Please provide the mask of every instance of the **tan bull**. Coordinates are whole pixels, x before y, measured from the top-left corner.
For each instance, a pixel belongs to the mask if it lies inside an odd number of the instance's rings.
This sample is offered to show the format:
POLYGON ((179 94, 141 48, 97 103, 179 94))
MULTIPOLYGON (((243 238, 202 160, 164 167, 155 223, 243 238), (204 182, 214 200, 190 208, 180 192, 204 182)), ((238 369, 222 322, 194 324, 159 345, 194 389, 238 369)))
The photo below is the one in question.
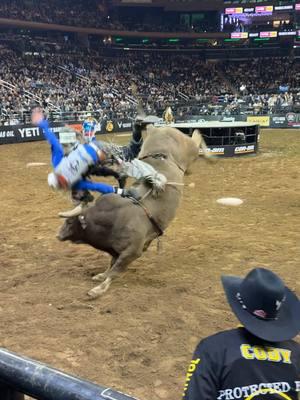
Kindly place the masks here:
POLYGON ((155 128, 151 126, 148 130, 139 158, 153 167, 167 178, 167 183, 164 190, 155 195, 151 194, 151 188, 144 182, 136 182, 135 186, 144 197, 140 204, 136 204, 132 201, 114 194, 105 195, 98 199, 95 205, 84 211, 79 217, 67 218, 58 235, 58 239, 62 241, 69 240, 76 243, 85 243, 110 254, 112 258, 110 267, 104 272, 93 277, 95 281, 103 282, 89 291, 88 295, 94 298, 104 293, 109 287, 114 277, 127 269, 128 265, 141 256, 143 252, 147 250, 151 242, 164 232, 174 218, 182 196, 184 175, 190 168, 192 164, 198 157, 200 144, 205 153, 205 144, 199 133, 195 132, 192 139, 182 133, 176 129, 168 127, 155 128))

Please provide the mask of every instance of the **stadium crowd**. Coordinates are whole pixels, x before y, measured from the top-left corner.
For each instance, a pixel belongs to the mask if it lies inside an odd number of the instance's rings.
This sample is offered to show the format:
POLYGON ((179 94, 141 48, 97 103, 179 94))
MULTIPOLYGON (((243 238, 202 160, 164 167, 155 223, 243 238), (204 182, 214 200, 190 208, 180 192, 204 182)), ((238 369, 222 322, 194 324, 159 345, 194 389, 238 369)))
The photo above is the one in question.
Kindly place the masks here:
POLYGON ((2 61, 0 67, 0 92, 1 96, 0 113, 2 123, 23 122, 34 104, 40 103, 48 110, 61 116, 65 113, 72 113, 73 117, 84 111, 96 113, 99 118, 117 118, 124 119, 131 118, 136 111, 137 98, 142 99, 147 112, 160 114, 169 104, 180 115, 221 114, 225 115, 245 113, 264 114, 290 110, 299 105, 300 89, 300 80, 299 65, 296 60, 284 59, 235 61, 215 63, 203 61, 196 56, 166 56, 158 54, 138 54, 128 53, 126 58, 106 58, 97 53, 83 54, 79 52, 48 52, 44 49, 40 52, 18 54, 8 46, 2 45, 0 51, 2 61))

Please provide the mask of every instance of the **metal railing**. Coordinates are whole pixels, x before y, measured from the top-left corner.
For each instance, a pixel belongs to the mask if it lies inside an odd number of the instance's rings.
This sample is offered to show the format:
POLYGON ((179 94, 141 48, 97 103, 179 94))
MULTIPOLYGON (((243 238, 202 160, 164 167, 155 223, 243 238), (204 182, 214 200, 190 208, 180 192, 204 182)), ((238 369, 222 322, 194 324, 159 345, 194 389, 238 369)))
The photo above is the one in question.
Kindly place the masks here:
POLYGON ((24 394, 38 400, 134 400, 138 400, 127 395, 109 388, 97 385, 93 383, 68 374, 31 359, 19 355, 4 349, 0 349, 0 388, 1 400, 24 400, 24 394))

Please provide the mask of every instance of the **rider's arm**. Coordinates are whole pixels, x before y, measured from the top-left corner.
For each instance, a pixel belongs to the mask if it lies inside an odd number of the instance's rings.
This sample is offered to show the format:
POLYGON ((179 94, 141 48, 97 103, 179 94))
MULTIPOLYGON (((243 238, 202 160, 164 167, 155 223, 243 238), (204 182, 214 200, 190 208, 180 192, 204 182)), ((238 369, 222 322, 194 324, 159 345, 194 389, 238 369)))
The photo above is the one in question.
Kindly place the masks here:
POLYGON ((41 127, 44 136, 45 138, 51 146, 52 158, 52 163, 53 167, 55 167, 59 164, 62 159, 64 155, 63 147, 62 146, 53 131, 49 128, 49 124, 47 120, 43 119, 38 125, 40 129, 41 127))
POLYGON ((103 194, 115 193, 115 188, 112 186, 107 184, 89 181, 83 179, 76 183, 72 188, 72 189, 77 190, 87 190, 99 192, 103 194))

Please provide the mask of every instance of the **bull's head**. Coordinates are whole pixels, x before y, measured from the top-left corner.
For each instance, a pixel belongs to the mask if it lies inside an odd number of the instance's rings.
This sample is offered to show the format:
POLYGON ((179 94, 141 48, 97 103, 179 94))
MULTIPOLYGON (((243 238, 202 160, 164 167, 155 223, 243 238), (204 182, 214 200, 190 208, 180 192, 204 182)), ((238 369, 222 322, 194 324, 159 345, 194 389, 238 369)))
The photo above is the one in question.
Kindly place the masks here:
POLYGON ((69 240, 75 243, 81 243, 82 241, 84 231, 86 227, 86 223, 83 215, 79 215, 81 216, 75 217, 67 218, 64 223, 61 227, 59 231, 57 236, 58 240, 63 241, 69 240))

